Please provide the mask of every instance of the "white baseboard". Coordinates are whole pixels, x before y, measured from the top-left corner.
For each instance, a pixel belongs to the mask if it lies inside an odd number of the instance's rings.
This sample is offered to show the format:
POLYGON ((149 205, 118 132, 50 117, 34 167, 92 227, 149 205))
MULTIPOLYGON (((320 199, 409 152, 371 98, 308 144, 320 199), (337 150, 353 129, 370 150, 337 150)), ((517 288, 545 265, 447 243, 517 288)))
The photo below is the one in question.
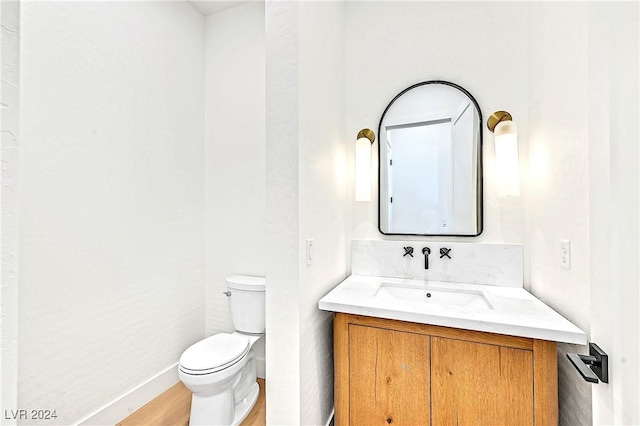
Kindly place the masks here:
MULTIPOLYGON (((76 426, 103 425, 114 425, 174 385, 179 382, 177 363, 172 365, 155 376, 89 415, 75 424, 76 426)), ((259 378, 266 379, 266 360, 261 358, 256 358, 256 371, 259 378)))
POLYGON ((179 382, 177 367, 177 363, 170 366, 150 379, 143 383, 79 421, 75 425, 114 425, 174 385, 179 382))

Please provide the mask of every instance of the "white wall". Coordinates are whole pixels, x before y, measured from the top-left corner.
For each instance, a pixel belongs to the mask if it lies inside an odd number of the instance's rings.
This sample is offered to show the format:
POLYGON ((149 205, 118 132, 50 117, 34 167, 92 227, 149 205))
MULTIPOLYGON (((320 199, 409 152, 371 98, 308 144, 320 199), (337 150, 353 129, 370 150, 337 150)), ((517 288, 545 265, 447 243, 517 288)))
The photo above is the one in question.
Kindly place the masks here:
POLYGON ((71 424, 175 363, 185 347, 204 336, 204 246, 203 242, 204 144, 204 18, 187 3, 101 3, 23 2, 22 6, 20 191, 19 378, 18 407, 57 409, 57 424, 71 424))
MULTIPOLYGON (((249 2, 208 16, 206 20, 206 116, 205 179, 206 183, 205 254, 206 273, 205 282, 207 306, 206 313, 206 335, 233 331, 226 295, 225 278, 235 274, 258 276, 265 276, 265 84, 265 40, 264 2, 249 2)), ((259 363, 259 375, 264 377, 264 341, 259 341, 255 347, 259 363)))
POLYGON ((332 314, 318 310, 318 300, 347 276, 347 251, 349 247, 349 222, 348 205, 352 196, 351 174, 347 172, 353 162, 353 149, 356 138, 345 134, 345 47, 344 43, 345 25, 344 2, 302 2, 299 11, 299 134, 299 215, 299 244, 301 348, 300 360, 301 398, 301 410, 300 425, 326 424, 333 406, 333 385, 332 314), (313 239, 313 264, 307 267, 305 239, 313 239))
MULTIPOLYGON (((0 412, 5 413, 5 409, 11 410, 17 407, 17 322, 18 279, 17 272, 18 230, 18 149, 19 127, 19 88, 20 2, 1 2, 0 7, 1 37, 0 62, 0 96, 1 102, 0 121, 0 135, 2 168, 0 236, 2 256, 0 270, 1 279, 0 300, 1 319, 0 324, 0 412)), ((15 424, 15 422, 2 416, 1 424, 15 424)))
POLYGON ((267 287, 267 324, 269 336, 267 343, 267 383, 267 424, 324 424, 329 418, 333 405, 332 332, 331 314, 319 311, 317 301, 345 277, 348 242, 348 202, 351 192, 350 164, 355 136, 352 141, 344 133, 344 4, 339 2, 267 2, 267 287), (305 239, 314 239, 314 264, 307 266, 305 258, 305 239))
POLYGON ((547 303, 559 310, 584 330, 589 329, 589 218, 587 109, 588 111, 587 92, 587 3, 572 3, 554 4, 541 2, 532 4, 529 8, 529 149, 529 173, 525 173, 527 228, 531 267, 530 278, 532 292, 547 303), (571 240, 572 261, 571 270, 562 269, 559 261, 560 239, 571 240))
POLYGON ((267 285, 266 300, 267 353, 266 378, 269 387, 266 397, 266 424, 294 425, 300 424, 301 414, 301 328, 300 319, 301 315, 299 281, 300 238, 299 225, 299 130, 299 107, 298 11, 299 3, 267 0, 265 4, 266 94, 266 268, 267 285))
MULTIPOLYGON (((528 170, 523 173, 522 185, 526 201, 527 237, 530 289, 535 295, 588 333, 590 326, 590 297, 589 196, 588 83, 588 27, 586 3, 549 3, 540 2, 528 4, 528 57, 529 147, 524 154, 528 161, 528 170), (560 240, 571 240, 571 270, 563 269, 560 264, 560 240)), ((583 381, 566 358, 565 352, 588 353, 588 348, 559 344, 559 407, 561 424, 591 424, 591 408, 590 385, 583 381)))
MULTIPOLYGON (((391 99, 408 86, 422 81, 439 79, 451 81, 467 89, 478 100, 483 117, 484 147, 483 151, 484 173, 484 231, 480 236, 468 241, 486 241, 520 243, 524 242, 522 202, 521 198, 499 199, 493 173, 493 139, 485 125, 487 116, 497 110, 509 110, 517 122, 522 146, 526 146, 527 122, 527 29, 526 4, 503 2, 403 2, 401 6, 396 2, 346 2, 346 102, 347 134, 355 136, 360 129, 369 127, 376 132, 381 114, 391 99), (502 39, 508 42, 509 54, 504 54, 499 47, 502 39)), ((372 201, 368 203, 354 203, 352 218, 353 238, 384 239, 415 239, 415 237, 382 236, 378 231, 377 172, 372 175, 372 201)), ((377 171, 377 140, 374 150, 373 166, 377 171)))
POLYGON ((589 107, 588 111, 590 216, 589 225, 591 260, 589 269, 591 285, 591 339, 610 355, 610 383, 593 386, 593 424, 640 424, 640 369, 634 360, 640 359, 640 317, 637 306, 640 301, 639 264, 639 163, 638 139, 640 135, 640 9, 637 3, 597 3, 588 5, 589 55, 589 107))

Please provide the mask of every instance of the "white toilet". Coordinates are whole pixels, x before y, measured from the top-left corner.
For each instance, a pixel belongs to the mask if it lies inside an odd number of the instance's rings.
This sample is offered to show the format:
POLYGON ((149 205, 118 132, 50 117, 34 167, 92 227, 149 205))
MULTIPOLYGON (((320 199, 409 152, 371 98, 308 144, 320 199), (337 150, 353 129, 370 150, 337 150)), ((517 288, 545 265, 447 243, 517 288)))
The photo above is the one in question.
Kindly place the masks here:
POLYGON ((259 394, 259 387, 257 382, 255 354, 252 348, 255 342, 261 338, 265 330, 265 278, 235 275, 226 279, 227 293, 233 326, 236 331, 232 334, 222 333, 206 338, 194 344, 184 351, 180 358, 178 370, 180 380, 193 393, 189 425, 237 425, 241 423, 254 406, 259 394))

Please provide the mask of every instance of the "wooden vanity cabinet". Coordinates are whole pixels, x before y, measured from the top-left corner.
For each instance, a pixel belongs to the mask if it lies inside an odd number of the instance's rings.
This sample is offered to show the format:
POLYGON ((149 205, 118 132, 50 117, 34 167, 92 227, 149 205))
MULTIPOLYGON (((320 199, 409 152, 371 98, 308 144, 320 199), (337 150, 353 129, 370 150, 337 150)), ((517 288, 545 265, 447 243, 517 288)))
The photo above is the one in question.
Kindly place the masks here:
POLYGON ((374 426, 379 425, 558 425, 557 394, 557 359, 555 342, 413 323, 340 313, 336 313, 334 319, 335 383, 335 418, 337 426, 352 425, 374 426))

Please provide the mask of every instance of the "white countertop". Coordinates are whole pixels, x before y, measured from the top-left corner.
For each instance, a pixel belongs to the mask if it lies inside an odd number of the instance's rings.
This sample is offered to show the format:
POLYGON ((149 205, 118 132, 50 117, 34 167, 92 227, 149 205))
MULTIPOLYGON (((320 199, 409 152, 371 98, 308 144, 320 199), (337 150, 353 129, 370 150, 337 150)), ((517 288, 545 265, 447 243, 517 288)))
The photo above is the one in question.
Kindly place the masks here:
POLYGON ((585 345, 587 341, 586 334, 581 330, 523 288, 507 287, 430 281, 426 283, 422 280, 352 275, 341 283, 319 301, 319 306, 321 310, 390 319, 508 335, 585 345), (445 288, 455 290, 481 291, 492 306, 492 309, 473 304, 466 306, 441 306, 432 302, 398 300, 390 297, 376 297, 375 294, 382 283, 406 286, 421 286, 427 291, 431 288, 445 288))

